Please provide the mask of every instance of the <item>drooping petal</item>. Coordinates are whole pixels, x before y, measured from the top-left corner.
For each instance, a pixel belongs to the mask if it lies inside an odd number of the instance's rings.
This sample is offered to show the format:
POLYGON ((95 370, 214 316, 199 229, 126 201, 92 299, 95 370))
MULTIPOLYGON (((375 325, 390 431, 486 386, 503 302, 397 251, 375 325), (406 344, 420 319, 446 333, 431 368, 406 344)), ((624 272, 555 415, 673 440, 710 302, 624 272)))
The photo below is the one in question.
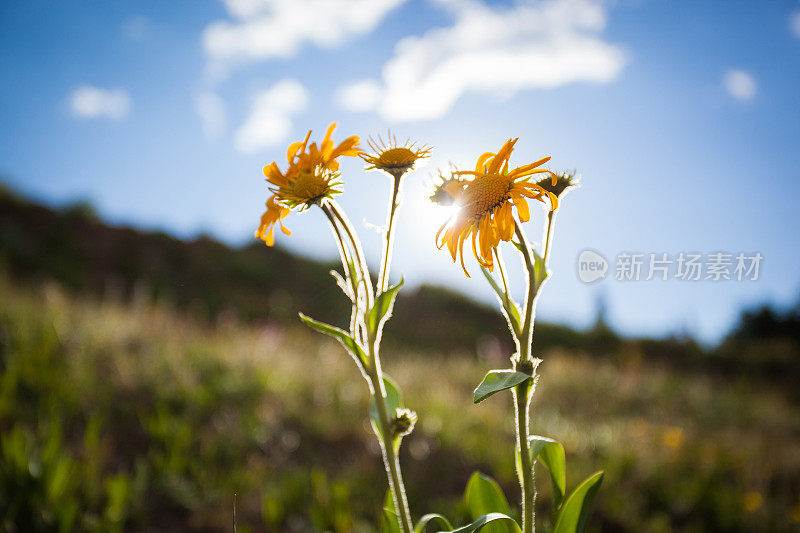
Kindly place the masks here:
POLYGON ((459 241, 459 249, 460 253, 459 253, 461 265, 465 275, 469 278, 471 277, 469 273, 466 268, 464 260, 464 254, 463 250, 464 246, 464 242, 467 237, 467 234, 469 231, 461 233, 459 241))
POLYGON ((551 207, 551 211, 557 210, 558 206, 558 196, 553 193, 548 191, 549 199, 550 197, 551 207))
POLYGON ((529 206, 528 206, 527 202, 523 196, 519 194, 512 194, 512 198, 517 209, 518 214, 521 222, 527 222, 530 218, 529 206))

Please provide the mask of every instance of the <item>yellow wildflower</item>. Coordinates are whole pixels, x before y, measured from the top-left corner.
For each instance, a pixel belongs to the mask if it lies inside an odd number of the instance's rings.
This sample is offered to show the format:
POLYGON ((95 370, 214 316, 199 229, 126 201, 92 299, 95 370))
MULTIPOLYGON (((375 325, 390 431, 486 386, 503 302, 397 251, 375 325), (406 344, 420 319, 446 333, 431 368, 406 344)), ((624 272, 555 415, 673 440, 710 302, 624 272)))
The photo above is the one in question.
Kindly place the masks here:
POLYGON ((376 169, 385 171, 395 177, 399 177, 412 168, 418 159, 430 157, 431 148, 425 145, 417 146, 417 141, 412 143, 409 138, 401 146, 394 135, 388 134, 388 142, 384 142, 380 136, 377 141, 370 138, 367 142, 373 151, 372 155, 363 151, 358 154, 368 165, 367 169, 376 169))
POLYGON ((305 209, 343 191, 336 187, 342 183, 338 181, 339 156, 357 156, 359 137, 350 136, 336 147, 331 138, 336 123, 332 123, 318 146, 316 142, 308 144, 311 132, 309 131, 303 141, 293 143, 288 147, 287 154, 288 167, 285 172, 281 171, 277 163, 273 162, 262 169, 267 180, 272 186, 268 188, 273 194, 266 202, 267 209, 262 216, 260 225, 255 234, 257 238, 261 238, 269 246, 273 245, 274 238, 273 231, 276 223, 280 223, 282 229, 287 235, 291 233, 283 226, 282 221, 289 213, 292 208, 305 209))
POLYGON ((550 160, 549 156, 532 163, 509 170, 508 163, 517 138, 507 140, 497 153, 485 152, 478 160, 474 171, 455 171, 452 175, 459 180, 461 176, 473 176, 464 182, 463 189, 456 191, 456 187, 450 184, 451 190, 459 197, 455 199, 460 208, 459 212, 441 226, 436 236, 437 247, 441 249, 446 244, 454 262, 460 254, 462 268, 469 278, 469 274, 464 264, 463 249, 466 238, 471 235, 473 253, 480 264, 491 271, 493 267, 492 253, 501 241, 510 241, 514 234, 515 224, 512 207, 516 209, 520 222, 526 222, 531 218, 526 198, 542 201, 546 197, 550 198, 551 209, 557 208, 557 197, 539 185, 528 181, 528 176, 547 172, 555 182, 558 177, 548 170, 539 167, 550 160))

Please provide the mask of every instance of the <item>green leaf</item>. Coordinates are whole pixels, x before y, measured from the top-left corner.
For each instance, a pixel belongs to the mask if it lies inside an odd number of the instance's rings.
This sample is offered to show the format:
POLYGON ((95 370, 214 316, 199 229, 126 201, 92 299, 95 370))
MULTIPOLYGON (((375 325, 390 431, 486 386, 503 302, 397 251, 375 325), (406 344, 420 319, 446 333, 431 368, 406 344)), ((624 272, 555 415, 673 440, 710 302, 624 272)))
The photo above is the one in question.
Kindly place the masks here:
POLYGON ((447 529, 443 530, 448 532, 452 531, 452 526, 450 523, 443 515, 434 513, 430 513, 423 516, 414 528, 414 533, 424 533, 427 524, 435 520, 438 522, 441 527, 445 528, 447 529))
POLYGON ((604 471, 599 471, 594 474, 585 480, 569 495, 560 511, 554 528, 552 533, 583 533, 586 527, 592 503, 598 491, 604 475, 604 471))
POLYGON ((397 285, 390 287, 385 291, 377 296, 374 304, 367 314, 367 326, 370 332, 374 334, 379 332, 382 328, 384 323, 391 315, 392 310, 397 293, 404 283, 403 278, 397 285))
MULTIPOLYGON (((494 513, 505 515, 510 514, 510 508, 506 498, 496 481, 480 472, 474 472, 468 482, 465 492, 464 500, 470 518, 477 521, 480 517, 494 513)), ((498 533, 513 533, 514 529, 507 524, 494 524, 488 530, 498 533)))
POLYGON ((345 331, 341 329, 313 319, 299 312, 300 319, 310 327, 322 333, 332 337, 341 343, 356 359, 364 367, 368 367, 368 359, 366 354, 359 344, 345 331))
MULTIPOLYGON (((452 531, 452 533, 473 533, 478 531, 493 522, 503 521, 508 528, 508 530, 514 533, 518 533, 521 531, 519 526, 515 520, 505 514, 499 513, 490 513, 480 517, 472 523, 452 531)), ((501 525, 496 523, 490 525, 501 525)))
POLYGON ((384 508, 382 512, 381 529, 383 533, 402 533, 399 523, 399 518, 397 514, 393 511, 389 509, 384 508))
POLYGON ((354 293, 357 297, 358 291, 359 277, 356 269, 354 261, 348 259, 347 264, 349 274, 349 278, 353 287, 354 293))
POLYGON ((480 265, 481 271, 497 295, 499 299, 511 327, 515 334, 519 335, 521 328, 521 323, 519 307, 505 292, 497 283, 489 271, 482 265, 480 265))
POLYGON ((512 370, 491 370, 486 375, 483 380, 474 391, 473 396, 473 401, 475 404, 479 403, 497 392, 511 388, 531 378, 528 374, 512 370))
MULTIPOLYGON (((403 407, 402 399, 402 395, 398 387, 388 375, 384 374, 383 377, 384 388, 386 393, 386 405, 387 413, 390 419, 394 416, 396 410, 403 407)), ((380 419, 375 397, 370 400, 369 409, 369 413, 376 435, 380 436, 380 419)))
POLYGON ((381 528, 384 533, 402 533, 400 526, 399 517, 396 511, 393 496, 391 490, 387 490, 385 494, 381 520, 381 528))
POLYGON ((531 448, 531 456, 534 461, 538 459, 549 471, 553 490, 554 506, 557 509, 560 505, 565 493, 566 485, 566 477, 565 454, 563 446, 558 442, 546 437, 536 436, 530 436, 529 441, 531 448))
POLYGON ((540 288, 542 284, 547 278, 549 274, 547 272, 543 257, 539 255, 536 251, 532 249, 532 252, 534 260, 534 275, 536 291, 540 288))

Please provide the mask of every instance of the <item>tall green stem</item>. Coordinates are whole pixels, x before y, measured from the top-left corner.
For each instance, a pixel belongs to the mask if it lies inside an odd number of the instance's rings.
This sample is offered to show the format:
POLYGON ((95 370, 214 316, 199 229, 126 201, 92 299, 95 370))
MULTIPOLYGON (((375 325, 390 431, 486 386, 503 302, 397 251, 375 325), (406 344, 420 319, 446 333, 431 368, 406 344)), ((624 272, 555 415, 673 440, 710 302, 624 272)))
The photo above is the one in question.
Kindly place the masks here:
POLYGON ((369 272, 361 246, 349 221, 342 211, 340 206, 336 202, 331 200, 327 203, 331 212, 341 225, 353 248, 357 265, 365 285, 367 308, 369 309, 372 305, 374 297, 369 272))
POLYGON ((535 492, 533 464, 530 453, 529 440, 530 401, 531 393, 531 379, 514 388, 513 394, 515 403, 517 443, 517 452, 519 456, 519 463, 521 471, 519 473, 522 489, 522 517, 523 533, 532 533, 534 529, 534 513, 536 492, 535 492))
POLYGON ((535 267, 531 252, 530 246, 520 224, 515 221, 515 232, 520 242, 522 254, 525 262, 527 273, 526 301, 524 311, 524 321, 522 330, 521 348, 520 358, 524 361, 531 361, 531 351, 533 327, 535 298, 539 288, 536 286, 535 267))
MULTIPOLYGON (((386 404, 386 393, 384 385, 379 353, 378 341, 374 334, 370 333, 367 340, 370 362, 367 373, 371 387, 371 391, 377 408, 380 425, 378 438, 382 453, 390 488, 398 515, 398 519, 403 533, 412 533, 412 523, 398 458, 394 446, 390 419, 386 404)), ((339 206, 331 200, 328 204, 329 216, 340 225, 348 239, 355 255, 355 261, 361 277, 365 284, 367 295, 367 310, 371 307, 374 299, 370 277, 361 247, 354 230, 339 206)), ((396 203, 396 192, 393 196, 393 203, 396 203)))
POLYGON ((353 293, 351 317, 350 322, 350 332, 353 337, 363 344, 366 342, 359 327, 359 313, 358 288, 360 281, 351 277, 349 264, 352 260, 350 252, 336 218, 327 204, 321 204, 321 209, 327 217, 332 230, 335 236, 345 276, 351 283, 350 287, 353 293))
POLYGON ((389 480, 390 488, 401 528, 404 533, 412 533, 412 523, 398 457, 394 445, 390 419, 386 404, 386 394, 383 382, 379 356, 374 342, 370 342, 370 364, 369 374, 375 399, 380 423, 380 433, 379 437, 384 463, 389 480))
POLYGON ((383 251, 379 274, 379 280, 377 288, 378 293, 384 292, 388 287, 391 258, 393 243, 393 231, 395 214, 399 205, 398 198, 402 173, 392 174, 393 179, 393 189, 391 201, 387 218, 387 224, 383 247, 383 251))
MULTIPOLYGON (((529 439, 530 404, 533 380, 528 380, 515 387, 514 394, 516 417, 517 451, 519 455, 520 477, 522 489, 522 517, 523 533, 533 533, 534 529, 536 491, 535 493, 533 462, 530 454, 529 439)), ((535 300, 538 289, 536 284, 535 265, 527 239, 520 225, 515 220, 515 232, 520 242, 521 251, 525 262, 527 274, 527 290, 519 358, 520 367, 531 369, 531 373, 535 372, 531 350, 535 307, 535 300)))
POLYGON ((545 246, 543 256, 543 262, 546 267, 550 248, 552 230, 555 212, 552 210, 548 212, 548 220, 546 228, 545 246))

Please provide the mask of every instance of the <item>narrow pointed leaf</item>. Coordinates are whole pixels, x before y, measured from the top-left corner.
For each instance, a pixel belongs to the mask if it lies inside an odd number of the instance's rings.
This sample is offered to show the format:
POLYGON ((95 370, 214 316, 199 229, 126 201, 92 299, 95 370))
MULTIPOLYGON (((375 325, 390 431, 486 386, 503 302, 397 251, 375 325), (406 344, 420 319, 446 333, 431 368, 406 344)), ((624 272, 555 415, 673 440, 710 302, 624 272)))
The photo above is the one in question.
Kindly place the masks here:
POLYGON ((549 275, 546 268, 543 257, 538 254, 535 250, 531 250, 533 255, 534 260, 534 264, 535 286, 538 293, 538 290, 549 275))
POLYGON ((391 490, 387 490, 385 494, 381 518, 381 529, 383 533, 402 533, 399 519, 394 502, 393 496, 391 490))
POLYGON ((374 304, 367 314, 367 325, 371 333, 376 333, 381 329, 384 322, 390 317, 397 293, 404 283, 403 278, 397 285, 390 287, 385 291, 377 296, 374 304))
POLYGON ((565 501, 559 513, 553 533, 583 533, 585 530, 592 504, 601 484, 604 474, 603 470, 594 474, 582 482, 569 496, 565 501))
POLYGON ((392 510, 384 508, 382 512, 381 525, 381 529, 383 533, 402 533, 399 523, 399 518, 397 514, 392 510))
POLYGON ((559 508, 565 493, 566 485, 566 477, 565 454, 563 446, 558 442, 546 437, 536 436, 531 436, 529 439, 531 450, 532 460, 537 460, 549 470, 551 480, 554 502, 554 508, 559 508))
POLYGON ((368 360, 366 354, 359 344, 350 336, 348 332, 336 327, 313 319, 299 312, 300 319, 310 327, 339 341, 364 367, 368 366, 368 360))
POLYGON ((437 521, 441 527, 445 528, 443 531, 451 532, 453 528, 450 523, 443 515, 435 513, 431 513, 423 516, 414 528, 414 533, 424 533, 427 525, 432 522, 437 521))
POLYGON ((488 525, 497 525, 498 523, 502 523, 508 527, 511 532, 518 533, 521 531, 519 526, 513 518, 501 513, 490 513, 480 517, 472 523, 452 531, 452 533, 473 533, 481 530, 488 525))
POLYGON ((520 312, 517 305, 505 292, 498 284, 489 271, 481 265, 480 267, 483 274, 497 295, 512 329, 515 334, 519 335, 521 328, 520 312))
POLYGON ((486 375, 481 383, 474 391, 473 396, 473 400, 475 404, 479 403, 494 394, 503 390, 509 389, 531 378, 528 374, 512 370, 491 370, 486 375))
POLYGON ((349 275, 347 276, 351 284, 353 293, 355 297, 354 301, 358 301, 360 280, 354 262, 348 259, 347 263, 348 271, 349 275))

